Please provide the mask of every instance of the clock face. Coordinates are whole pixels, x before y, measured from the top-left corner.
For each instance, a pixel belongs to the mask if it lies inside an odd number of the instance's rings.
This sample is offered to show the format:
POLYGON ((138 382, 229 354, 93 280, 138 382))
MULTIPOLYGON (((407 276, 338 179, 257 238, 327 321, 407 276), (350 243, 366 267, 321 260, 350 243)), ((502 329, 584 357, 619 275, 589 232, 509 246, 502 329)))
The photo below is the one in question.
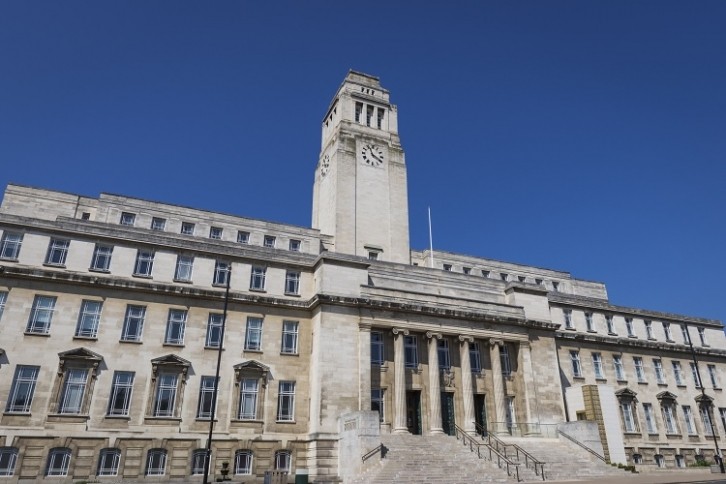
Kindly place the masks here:
POLYGON ((384 154, 381 148, 373 144, 366 144, 362 146, 361 152, 362 158, 365 163, 371 166, 381 166, 384 160, 384 154))
POLYGON ((328 173, 330 168, 330 160, 329 155, 326 154, 323 159, 321 163, 321 166, 320 171, 321 177, 325 177, 328 173))

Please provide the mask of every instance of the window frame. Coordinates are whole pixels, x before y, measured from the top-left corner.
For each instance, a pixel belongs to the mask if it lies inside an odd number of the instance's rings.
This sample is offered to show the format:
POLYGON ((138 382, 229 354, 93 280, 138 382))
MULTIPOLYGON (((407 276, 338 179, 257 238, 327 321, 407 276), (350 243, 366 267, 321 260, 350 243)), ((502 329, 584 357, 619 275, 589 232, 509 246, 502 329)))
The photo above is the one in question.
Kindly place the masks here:
POLYGON ((121 339, 122 342, 141 342, 145 320, 146 306, 127 304, 122 330, 121 339), (135 335, 130 334, 129 330, 133 328, 134 324, 137 330, 135 335), (138 310, 140 314, 131 314, 138 310))
POLYGON ((178 254, 175 266, 174 279, 175 282, 192 282, 194 261, 194 256, 186 254, 178 254))
POLYGON ((506 377, 510 377, 512 373, 511 358, 509 351, 509 348, 505 342, 500 348, 500 362, 502 373, 502 375, 506 377))
POLYGON ((477 341, 469 342, 469 348, 470 368, 473 373, 481 373, 482 369, 481 358, 481 349, 479 344, 477 341))
POLYGON ((376 366, 383 366, 385 361, 384 342, 383 332, 378 331, 371 331, 370 335, 371 353, 371 365, 376 366))
POLYGON ((169 308, 165 334, 164 345, 183 346, 185 337, 185 331, 187 323, 188 313, 187 309, 169 308))
POLYGON ((117 448, 103 448, 99 453, 99 458, 96 472, 96 476, 102 477, 109 476, 107 477, 117 476, 119 468, 121 455, 121 450, 117 448), (111 458, 111 465, 109 466, 104 465, 109 457, 111 458))
POLYGON ((260 382, 258 377, 256 378, 241 378, 239 384, 240 388, 239 393, 239 402, 237 412, 237 420, 258 420, 259 410, 260 382))
POLYGON ((565 325, 565 329, 575 329, 573 324, 572 315, 572 310, 570 309, 563 309, 563 317, 565 325))
POLYGON ((251 351, 262 352, 262 342, 263 318, 251 316, 248 316, 246 324, 245 335, 244 351, 251 351))
POLYGON ((657 434, 658 432, 653 406, 651 403, 643 402, 643 409, 645 420, 646 428, 646 432, 650 434, 657 434))
POLYGON ((385 388, 375 387, 371 389, 371 411, 378 411, 379 415, 379 422, 383 423, 385 420, 385 388))
POLYGON ((167 457, 167 453, 166 449, 158 448, 154 448, 147 451, 147 457, 144 472, 144 476, 164 476, 166 472, 167 457))
POLYGON ((173 418, 177 416, 176 408, 179 386, 179 379, 180 375, 176 372, 168 371, 162 371, 156 378, 154 389, 153 398, 152 417, 173 418), (164 405, 165 400, 168 404, 164 405))
POLYGON ((250 240, 250 232, 246 231, 238 230, 237 233, 237 243, 241 244, 248 245, 250 240))
POLYGON ((440 339, 436 339, 437 350, 438 360, 438 366, 439 370, 445 370, 447 371, 451 369, 451 361, 449 341, 447 338, 443 337, 440 339))
POLYGON ((250 291, 265 291, 266 272, 267 268, 266 266, 252 266, 250 280, 250 291))
POLYGON ((656 384, 663 385, 667 384, 664 369, 662 364, 662 360, 659 358, 654 358, 653 360, 654 370, 656 378, 656 384))
POLYGON ((58 297, 39 294, 35 294, 25 333, 28 334, 49 334, 58 297), (47 318, 47 322, 42 320, 47 318))
POLYGON ((131 227, 135 226, 136 214, 131 212, 122 212, 120 216, 119 223, 119 225, 126 226, 131 226, 131 227))
POLYGON ((2 318, 7 302, 7 300, 9 292, 7 291, 0 291, 0 320, 1 322, 2 318))
POLYGON ((224 321, 224 313, 217 313, 209 312, 205 341, 205 348, 219 348, 222 337, 222 329, 224 321))
POLYGON ((574 378, 583 378, 582 366, 580 357, 579 350, 569 350, 571 365, 572 373, 574 378))
POLYGON ((288 246, 290 251, 295 252, 301 252, 302 242, 301 240, 297 239, 289 239, 289 243, 288 246))
POLYGON ((298 354, 299 321, 283 320, 282 327, 281 354, 296 355, 298 354))
POLYGON ((91 375, 91 371, 87 368, 77 367, 71 367, 69 368, 64 368, 61 389, 57 407, 57 413, 65 415, 80 415, 84 413, 84 403, 87 399, 87 393, 89 389, 89 379, 91 375))
POLYGON ((627 379, 625 371, 624 364, 622 359, 622 355, 613 355, 613 361, 614 369, 616 376, 616 380, 621 381, 626 381, 627 379))
POLYGON ((61 267, 65 267, 71 240, 57 237, 51 237, 48 246, 44 263, 45 265, 61 267))
POLYGON ((87 300, 83 299, 81 305, 79 312, 78 320, 75 332, 74 337, 79 338, 84 338, 97 339, 103 307, 103 301, 93 300, 87 300), (95 306, 95 310, 91 308, 95 306))
POLYGON ((418 339, 416 335, 403 335, 404 341, 404 360, 405 368, 414 369, 418 369, 419 365, 418 350, 418 339))
POLYGON ((189 222, 182 222, 181 225, 180 230, 180 234, 187 235, 194 235, 195 229, 195 223, 189 222))
POLYGON ((67 477, 70 466, 70 462, 72 458, 72 449, 65 447, 55 447, 50 450, 48 454, 48 459, 46 464, 45 475, 47 477, 67 477), (60 459, 60 465, 56 462, 59 457, 60 459))
POLYGON ((21 250, 24 236, 23 232, 3 231, 2 237, 0 237, 0 260, 13 261, 17 261, 21 250))
POLYGON ((268 235, 264 235, 263 240, 263 247, 270 248, 276 248, 276 244, 277 240, 276 236, 268 235))
POLYGON ((129 416, 131 401, 133 393, 133 388, 135 377, 135 371, 114 371, 106 416, 115 417, 125 417, 129 416), (121 407, 119 408, 117 404, 121 400, 121 407), (120 381, 124 377, 128 379, 125 381, 120 381))
POLYGON ((593 368, 596 379, 601 380, 605 379, 602 356, 600 352, 593 352, 591 356, 592 358, 593 368))
POLYGON ((209 239, 220 240, 222 240, 224 231, 222 227, 215 226, 211 226, 210 228, 209 235, 209 239))
POLYGON ((642 357, 633 356, 633 360, 635 369, 636 379, 638 383, 646 383, 647 381, 645 373, 644 363, 642 357))
POLYGON ((278 405, 276 422, 295 422, 295 402, 296 382, 291 380, 280 380, 278 388, 278 405))
POLYGON ((89 269, 90 271, 109 272, 113 253, 114 246, 110 245, 100 244, 95 244, 91 262, 89 269))
POLYGON ((35 391, 40 370, 40 366, 30 365, 17 365, 14 374, 9 395, 6 403, 5 412, 19 414, 30 414, 35 391), (20 406, 17 403, 20 392, 22 393, 21 397, 23 402, 20 406), (21 374, 26 371, 33 373, 26 375, 21 374))
POLYGON ((279 450, 275 452, 275 470, 280 471, 285 471, 290 472, 292 465, 292 453, 288 450, 279 450))
POLYGON ((200 385, 199 396, 196 415, 196 420, 210 420, 212 417, 212 408, 214 401, 214 394, 216 390, 215 380, 215 376, 202 375, 200 379, 200 385))
POLYGON ((246 449, 240 449, 235 452, 235 467, 234 469, 235 475, 252 475, 254 454, 253 454, 252 450, 246 449), (240 465, 242 458, 245 458, 246 467, 240 465))
POLYGON ((206 464, 207 458, 207 449, 196 449, 191 453, 190 470, 190 475, 203 475, 205 471, 206 464))
POLYGON ((150 228, 151 230, 160 231, 165 231, 167 219, 160 217, 152 217, 152 222, 151 220, 150 228))
POLYGON ((287 270, 285 278, 285 295, 300 295, 300 288, 301 272, 297 271, 287 270))
POLYGON ((133 276, 151 278, 153 275, 153 269, 155 254, 154 250, 146 249, 137 249, 137 253, 134 266, 133 276))
POLYGON ((0 477, 11 477, 15 474, 15 470, 17 465, 17 459, 19 452, 18 448, 10 446, 2 446, 0 449, 0 477))

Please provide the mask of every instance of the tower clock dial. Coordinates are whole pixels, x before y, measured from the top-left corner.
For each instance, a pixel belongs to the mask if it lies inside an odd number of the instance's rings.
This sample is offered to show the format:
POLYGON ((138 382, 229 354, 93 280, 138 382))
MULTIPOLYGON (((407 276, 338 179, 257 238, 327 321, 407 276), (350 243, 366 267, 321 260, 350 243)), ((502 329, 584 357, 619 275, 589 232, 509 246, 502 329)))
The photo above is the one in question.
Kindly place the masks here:
POLYGON ((379 147, 373 144, 368 143, 363 145, 361 152, 362 158, 365 163, 372 166, 382 166, 384 159, 384 155, 383 150, 379 147))
POLYGON ((321 166, 320 171, 321 177, 325 177, 328 173, 330 168, 330 160, 329 155, 326 154, 323 159, 321 163, 321 166))

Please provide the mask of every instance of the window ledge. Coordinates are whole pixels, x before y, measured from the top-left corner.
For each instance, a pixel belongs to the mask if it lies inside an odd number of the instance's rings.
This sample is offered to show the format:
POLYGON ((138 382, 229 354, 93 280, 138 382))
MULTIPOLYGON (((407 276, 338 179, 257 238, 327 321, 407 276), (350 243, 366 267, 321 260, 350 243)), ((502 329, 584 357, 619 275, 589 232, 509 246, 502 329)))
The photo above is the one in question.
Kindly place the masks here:
POLYGON ((675 340, 671 339, 666 339, 666 342, 669 343, 675 343, 675 340))
POLYGON ((144 416, 144 423, 167 422, 173 422, 178 423, 182 421, 181 417, 163 416, 144 416))
MULTIPOLYGON (((682 434, 678 433, 666 433, 666 436, 669 437, 682 437, 682 434)), ((698 434, 693 434, 692 437, 698 437, 698 434)))
POLYGON ((705 343, 700 346, 702 347, 704 347, 707 348, 711 346, 709 344, 705 344, 705 343))
POLYGON ((249 291, 252 292, 266 293, 267 291, 265 289, 253 288, 249 288, 249 291))
POLYGON ((185 284, 192 284, 192 282, 191 280, 183 279, 178 279, 174 278, 173 281, 174 283, 185 284))
POLYGON ((119 340, 119 343, 134 344, 140 344, 144 343, 140 340, 124 340, 123 339, 119 340))
POLYGON ((5 262, 17 262, 19 261, 18 258, 10 258, 0 257, 0 261, 1 260, 5 262))
POLYGON ((667 383, 663 382, 658 382, 657 385, 661 387, 667 387, 668 385, 667 383))
POLYGON ((597 331, 595 330, 587 330, 587 333, 597 333, 597 331))
POLYGON ((90 272, 101 273, 110 274, 110 270, 105 269, 93 268, 92 267, 87 270, 90 272))
POLYGON ((43 333, 37 332, 33 332, 25 331, 24 334, 29 336, 33 336, 50 337, 50 333, 48 332, 43 333))
POLYGON ((715 386, 714 385, 713 390, 717 391, 721 391, 724 390, 720 387, 717 387, 715 386))
POLYGON ((282 351, 281 350, 280 355, 286 356, 290 356, 299 357, 299 353, 295 352, 286 352, 282 351))
MULTIPOLYGON (((212 287, 219 288, 226 288, 226 283, 212 283, 212 287)), ((187 281, 190 282, 192 281, 187 281)))
POLYGON ((652 337, 648 337, 647 340, 650 341, 656 341, 656 338, 652 337))
POLYGON ((165 342, 164 341, 163 346, 176 347, 183 347, 185 346, 184 343, 179 343, 165 342))
POLYGON ((146 279, 152 279, 153 277, 152 275, 140 274, 132 274, 132 277, 146 279))
POLYGON ((631 335, 626 336, 629 338, 637 339, 637 336, 633 334, 631 335))
POLYGON ((613 332, 608 332, 608 335, 611 336, 617 336, 617 333, 613 332))
POLYGON ((576 331, 576 328, 574 327, 567 327, 567 326, 563 329, 570 331, 576 331))
POLYGON ((279 424, 296 424, 296 421, 294 420, 276 420, 276 423, 279 424))
POLYGON ((579 375, 573 375, 573 379, 578 380, 583 380, 584 382, 585 378, 586 377, 579 375))
POLYGON ((596 382, 601 383, 606 383, 607 381, 607 379, 603 377, 599 378, 596 378, 596 382))
POLYGON ((294 297, 300 297, 302 296, 298 293, 293 293, 285 292, 284 294, 285 296, 294 297))
POLYGON ((248 353, 246 352, 252 353, 256 353, 261 354, 264 352, 260 349, 250 349, 246 348, 242 350, 244 351, 242 352, 248 353))
POLYGON ((616 379, 617 383, 622 384, 626 384, 627 386, 628 380, 624 379, 616 379))
POLYGON ((73 338, 75 340, 84 340, 97 341, 99 337, 95 336, 84 336, 74 335, 73 338))
POLYGON ((64 264, 52 263, 44 262, 46 263, 41 264, 46 267, 65 268, 66 268, 66 265, 64 264))
POLYGON ((687 386, 687 385, 683 383, 680 383, 676 385, 677 387, 682 388, 686 388, 687 386))
POLYGON ((625 430, 627 431, 623 431, 623 434, 627 436, 642 436, 642 433, 634 430, 633 431, 629 431, 625 430))
MULTIPOLYGON (((205 345, 204 348, 206 350, 219 350, 219 346, 211 346, 205 345)), ((225 348, 222 348, 222 351, 225 351, 225 348)))
POLYGON ((118 420, 129 420, 132 418, 128 415, 105 415, 104 417, 105 419, 118 420))
POLYGON ((6 416, 25 416, 29 417, 32 415, 31 412, 8 411, 6 411, 1 415, 6 416))
POLYGON ((636 382, 640 385, 646 385, 649 383, 646 381, 638 381, 636 382))
POLYGON ((243 419, 235 418, 230 420, 231 422, 238 423, 263 424, 265 420, 257 419, 243 419))

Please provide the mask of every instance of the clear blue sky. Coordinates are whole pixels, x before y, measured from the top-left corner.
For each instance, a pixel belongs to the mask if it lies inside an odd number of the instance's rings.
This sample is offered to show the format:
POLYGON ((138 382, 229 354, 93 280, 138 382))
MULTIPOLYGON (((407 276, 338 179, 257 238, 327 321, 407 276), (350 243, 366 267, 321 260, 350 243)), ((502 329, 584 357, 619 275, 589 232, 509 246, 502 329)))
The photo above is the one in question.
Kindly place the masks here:
POLYGON ((606 282, 613 303, 726 320, 726 189, 726 1, 417 2, 388 1, 192 2, 175 0, 147 2, 5 1, 0 3, 0 186, 12 182, 90 195, 109 192, 309 226, 313 175, 320 147, 320 123, 331 98, 350 67, 379 76, 399 108, 400 134, 407 154, 412 246, 427 246, 426 208, 433 207, 435 248, 570 271, 578 277, 606 282))

